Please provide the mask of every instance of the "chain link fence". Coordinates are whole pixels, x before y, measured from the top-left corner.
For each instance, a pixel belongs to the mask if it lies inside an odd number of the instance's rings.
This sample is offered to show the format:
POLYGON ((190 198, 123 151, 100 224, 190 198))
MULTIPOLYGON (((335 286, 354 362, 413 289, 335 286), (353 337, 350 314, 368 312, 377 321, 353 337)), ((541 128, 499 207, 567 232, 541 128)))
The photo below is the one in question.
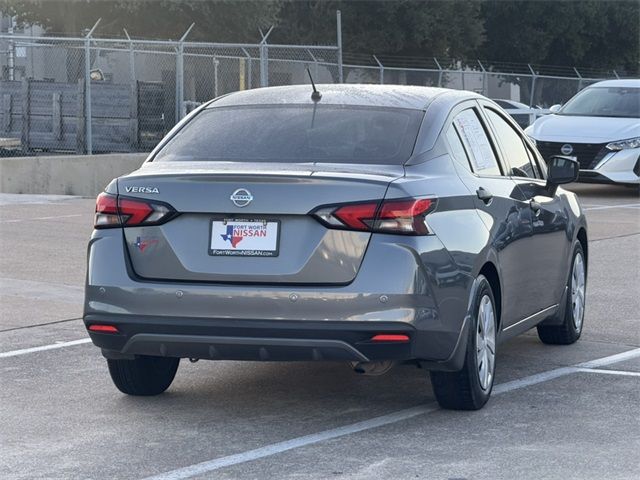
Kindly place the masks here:
POLYGON ((259 44, 220 44, 180 41, 163 41, 93 38, 90 32, 86 37, 76 38, 11 35, 0 35, 0 156, 49 152, 97 153, 147 151, 153 148, 175 123, 197 106, 213 98, 232 92, 260 87, 308 83, 307 67, 317 83, 371 83, 434 86, 475 91, 495 99, 505 99, 544 109, 553 104, 563 102, 590 83, 619 76, 614 72, 592 72, 566 68, 494 63, 484 61, 466 62, 433 58, 388 57, 371 55, 344 55, 339 46, 276 45, 267 43, 268 32, 259 44))
POLYGON ((387 57, 372 55, 345 55, 343 64, 345 83, 371 83, 428 86, 475 91, 491 98, 515 101, 534 108, 546 109, 552 105, 565 102, 576 93, 590 84, 607 79, 620 78, 616 71, 585 71, 581 72, 574 68, 552 67, 523 64, 512 64, 477 60, 470 62, 433 58, 429 59, 406 57, 387 57))

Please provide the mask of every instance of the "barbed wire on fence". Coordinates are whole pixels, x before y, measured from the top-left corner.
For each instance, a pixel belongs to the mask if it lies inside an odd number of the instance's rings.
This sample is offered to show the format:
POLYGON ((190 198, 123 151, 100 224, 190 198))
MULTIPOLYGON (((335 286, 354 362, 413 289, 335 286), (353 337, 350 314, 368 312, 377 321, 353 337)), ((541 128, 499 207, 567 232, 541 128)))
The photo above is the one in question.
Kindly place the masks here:
POLYGON ((151 149, 173 125, 199 104, 230 92, 261 87, 307 83, 306 68, 310 69, 316 83, 370 83, 420 85, 472 90, 492 98, 514 100, 530 106, 546 107, 564 101, 589 84, 603 79, 620 77, 615 71, 604 72, 568 67, 555 67, 475 60, 467 61, 430 57, 397 57, 343 53, 340 45, 281 45, 268 43, 269 32, 261 32, 262 40, 256 44, 192 42, 187 39, 189 31, 179 40, 168 41, 131 39, 125 29, 125 38, 99 38, 91 36, 95 27, 84 37, 68 37, 0 35, 0 138, 19 139, 20 151, 74 151, 80 153, 115 151, 142 151, 151 149))

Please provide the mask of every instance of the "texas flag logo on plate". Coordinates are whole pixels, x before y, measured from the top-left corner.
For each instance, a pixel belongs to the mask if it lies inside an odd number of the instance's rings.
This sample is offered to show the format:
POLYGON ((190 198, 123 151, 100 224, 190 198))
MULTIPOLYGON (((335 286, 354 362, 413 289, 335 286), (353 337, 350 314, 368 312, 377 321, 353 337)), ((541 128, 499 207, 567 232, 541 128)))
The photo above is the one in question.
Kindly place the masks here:
MULTIPOLYGON (((227 225, 227 229, 226 233, 221 235, 222 239, 231 243, 232 248, 236 248, 237 244, 243 239, 242 232, 238 228, 231 225, 227 225), (234 236, 234 230, 236 234, 234 236)), ((266 234, 266 229, 265 229, 258 233, 262 234, 266 234)))
POLYGON ((262 220, 230 220, 222 221, 212 220, 210 254, 218 256, 278 256, 279 222, 262 220))

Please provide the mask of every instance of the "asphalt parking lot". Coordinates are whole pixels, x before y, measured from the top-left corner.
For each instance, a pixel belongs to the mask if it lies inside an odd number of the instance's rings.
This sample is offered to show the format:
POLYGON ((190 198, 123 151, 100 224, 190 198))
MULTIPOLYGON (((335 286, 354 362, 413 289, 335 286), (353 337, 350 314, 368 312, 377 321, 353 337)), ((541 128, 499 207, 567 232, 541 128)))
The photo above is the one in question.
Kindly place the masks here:
POLYGON ((119 393, 112 384, 100 352, 88 342, 81 319, 86 244, 92 228, 93 199, 8 195, 0 197, 0 479, 61 478, 123 479, 238 478, 261 479, 632 479, 640 477, 640 200, 637 190, 617 187, 575 185, 589 218, 590 256, 585 327, 581 341, 571 346, 543 346, 533 331, 500 346, 494 395, 483 411, 451 413, 437 408, 425 371, 404 365, 381 377, 358 377, 346 365, 319 363, 182 362, 176 379, 166 394, 152 398, 133 398, 119 393))

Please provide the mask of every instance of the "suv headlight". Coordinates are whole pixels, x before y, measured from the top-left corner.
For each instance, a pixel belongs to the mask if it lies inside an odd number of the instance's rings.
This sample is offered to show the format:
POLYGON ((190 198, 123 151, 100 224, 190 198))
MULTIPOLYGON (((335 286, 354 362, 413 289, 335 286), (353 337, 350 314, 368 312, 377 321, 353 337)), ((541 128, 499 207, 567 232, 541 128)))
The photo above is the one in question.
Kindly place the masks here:
POLYGON ((629 139, 608 143, 606 146, 607 149, 613 151, 618 151, 627 149, 640 148, 640 137, 637 137, 629 139))

